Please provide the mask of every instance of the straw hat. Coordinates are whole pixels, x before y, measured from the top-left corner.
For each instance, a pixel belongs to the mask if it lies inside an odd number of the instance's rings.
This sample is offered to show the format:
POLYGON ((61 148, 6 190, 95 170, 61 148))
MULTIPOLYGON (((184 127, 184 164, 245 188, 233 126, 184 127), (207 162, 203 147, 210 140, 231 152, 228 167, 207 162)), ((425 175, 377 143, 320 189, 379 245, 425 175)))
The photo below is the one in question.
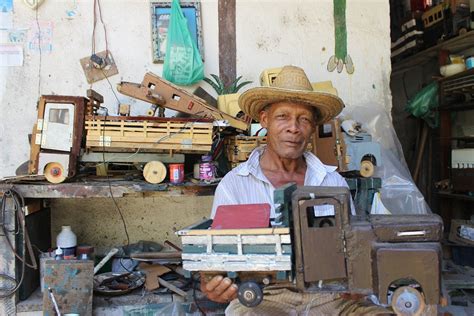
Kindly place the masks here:
POLYGON ((344 104, 340 98, 333 94, 334 89, 319 89, 315 92, 303 69, 295 66, 285 66, 278 75, 270 86, 266 87, 258 87, 247 90, 239 97, 238 103, 243 112, 253 118, 254 120, 259 121, 259 115, 265 106, 273 103, 287 101, 301 103, 309 105, 313 107, 317 110, 317 125, 324 123, 335 117, 342 111, 344 104))

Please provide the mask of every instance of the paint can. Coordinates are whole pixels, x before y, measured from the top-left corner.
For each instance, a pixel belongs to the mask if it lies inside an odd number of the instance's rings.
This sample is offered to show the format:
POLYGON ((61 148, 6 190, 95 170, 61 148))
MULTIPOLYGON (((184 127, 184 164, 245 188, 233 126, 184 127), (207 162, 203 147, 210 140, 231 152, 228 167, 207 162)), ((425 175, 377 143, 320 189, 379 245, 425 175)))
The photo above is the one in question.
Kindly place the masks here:
POLYGON ((471 56, 467 57, 465 62, 466 64, 466 69, 470 69, 474 68, 474 56, 471 56))
POLYGON ((212 156, 202 156, 202 160, 199 166, 199 179, 202 181, 210 181, 214 179, 215 179, 216 173, 216 167, 215 162, 212 161, 212 156))
POLYGON ((179 184, 183 182, 184 180, 184 164, 182 163, 178 163, 180 164, 170 164, 169 166, 170 182, 174 184, 179 184))

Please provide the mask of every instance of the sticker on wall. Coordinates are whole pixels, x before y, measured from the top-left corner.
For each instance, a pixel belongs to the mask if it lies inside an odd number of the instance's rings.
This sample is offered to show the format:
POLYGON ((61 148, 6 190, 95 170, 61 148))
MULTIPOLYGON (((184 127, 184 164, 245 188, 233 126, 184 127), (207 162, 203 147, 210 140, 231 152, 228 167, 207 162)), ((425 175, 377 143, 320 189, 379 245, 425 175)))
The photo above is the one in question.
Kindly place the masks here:
POLYGON ((31 9, 35 10, 45 1, 43 0, 23 0, 24 4, 30 8, 31 9))
POLYGON ((28 47, 30 51, 37 52, 41 49, 41 53, 51 53, 52 49, 53 22, 49 21, 38 21, 40 22, 33 21, 31 24, 29 33, 28 38, 28 47), (39 23, 39 29, 37 28, 39 23))
POLYGON ((77 2, 76 0, 72 0, 72 4, 70 4, 70 6, 66 11, 66 18, 71 20, 75 18, 77 14, 77 10, 78 6, 77 7, 77 2))
POLYGON ((11 43, 25 43, 27 38, 28 29, 9 29, 8 32, 8 41, 11 43))
POLYGON ((0 0, 0 29, 9 29, 13 27, 13 0, 0 0))
POLYGON ((336 68, 338 73, 341 73, 345 65, 347 73, 352 74, 354 71, 354 65, 352 60, 350 56, 347 51, 347 37, 346 14, 346 0, 333 0, 334 14, 335 42, 335 54, 331 56, 328 62, 327 67, 328 71, 332 73, 336 68))

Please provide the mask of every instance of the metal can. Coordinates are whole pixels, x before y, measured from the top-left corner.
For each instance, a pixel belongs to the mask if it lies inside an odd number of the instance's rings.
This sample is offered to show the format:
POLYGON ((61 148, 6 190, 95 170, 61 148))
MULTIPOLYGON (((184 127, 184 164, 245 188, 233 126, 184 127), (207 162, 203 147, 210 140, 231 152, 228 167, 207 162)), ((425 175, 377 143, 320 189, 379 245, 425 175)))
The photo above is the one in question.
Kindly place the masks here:
POLYGON ((184 164, 182 163, 178 163, 180 164, 170 164, 169 166, 170 182, 174 184, 179 184, 183 182, 184 180, 184 164))
POLYGON ((209 181, 214 179, 215 177, 216 171, 216 167, 214 162, 210 161, 208 162, 204 162, 200 163, 199 168, 199 176, 200 180, 205 181, 209 181))
POLYGON ((466 64, 466 69, 470 69, 474 68, 474 56, 471 56, 467 57, 465 62, 466 64))

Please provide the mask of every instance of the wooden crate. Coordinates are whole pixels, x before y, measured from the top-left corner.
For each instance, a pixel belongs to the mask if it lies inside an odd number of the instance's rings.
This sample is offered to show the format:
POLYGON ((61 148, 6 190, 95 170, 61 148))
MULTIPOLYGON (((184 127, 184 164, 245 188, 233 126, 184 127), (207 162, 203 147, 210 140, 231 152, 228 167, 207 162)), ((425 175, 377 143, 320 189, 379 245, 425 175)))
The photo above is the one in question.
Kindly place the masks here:
POLYGON ((213 123, 209 121, 203 121, 176 119, 141 117, 105 117, 95 117, 86 117, 85 129, 87 133, 86 140, 86 148, 95 151, 122 151, 126 150, 135 151, 139 149, 149 152, 159 152, 206 153, 211 150, 213 134, 213 123))
POLYGON ((234 163, 242 162, 247 160, 251 152, 257 147, 266 144, 266 136, 231 136, 226 138, 225 145, 226 143, 226 151, 229 162, 234 163))
MULTIPOLYGON (((228 160, 231 164, 232 168, 236 167, 239 163, 247 160, 251 152, 256 148, 267 143, 267 139, 266 136, 244 136, 241 135, 237 136, 230 136, 226 138, 225 142, 226 148, 226 152, 228 160)), ((307 147, 307 151, 311 151, 313 147, 311 141, 307 147)))

